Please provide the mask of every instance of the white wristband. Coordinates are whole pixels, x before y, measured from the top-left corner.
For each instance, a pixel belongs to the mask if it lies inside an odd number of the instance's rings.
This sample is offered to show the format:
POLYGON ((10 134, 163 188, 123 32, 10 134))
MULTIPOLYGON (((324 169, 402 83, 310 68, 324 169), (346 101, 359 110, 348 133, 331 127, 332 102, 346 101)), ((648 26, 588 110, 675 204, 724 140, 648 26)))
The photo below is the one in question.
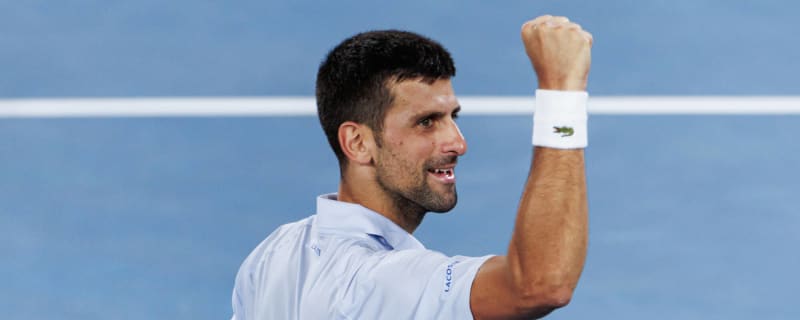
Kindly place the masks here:
POLYGON ((588 99, 588 93, 584 91, 562 91, 538 89, 536 93, 536 104, 534 113, 532 142, 534 146, 538 146, 561 149, 578 149, 587 147, 588 143, 587 123, 588 119, 586 107, 588 99))

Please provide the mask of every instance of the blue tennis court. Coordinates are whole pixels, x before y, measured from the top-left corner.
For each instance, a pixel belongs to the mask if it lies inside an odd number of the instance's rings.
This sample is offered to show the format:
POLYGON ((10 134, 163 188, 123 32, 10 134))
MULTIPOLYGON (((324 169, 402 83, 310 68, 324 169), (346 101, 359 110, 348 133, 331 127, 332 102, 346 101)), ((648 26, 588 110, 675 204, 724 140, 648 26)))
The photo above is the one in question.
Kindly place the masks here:
MULTIPOLYGON (((325 53, 340 40, 362 30, 393 28, 412 30, 439 40, 452 52, 458 69, 454 84, 458 96, 531 96, 537 83, 519 40, 519 26, 526 20, 545 13, 569 16, 595 35, 589 90, 593 97, 625 96, 706 98, 723 95, 733 99, 749 97, 756 112, 762 99, 788 95, 792 112, 739 115, 624 115, 594 114, 590 119, 590 148, 586 151, 591 221, 589 259, 572 303, 549 319, 800 319, 797 298, 800 235, 799 104, 800 42, 792 40, 800 33, 796 0, 737 2, 714 0, 637 1, 506 1, 502 2, 409 0, 401 2, 280 0, 224 2, 198 1, 111 0, 74 2, 0 1, 0 286, 0 319, 226 319, 231 315, 230 298, 235 273, 245 256, 277 226, 313 214, 315 196, 337 190, 338 168, 314 116, 124 117, 6 117, 6 107, 18 99, 107 98, 160 98, 313 97, 316 68, 325 53)), ((460 203, 450 214, 428 216, 415 235, 428 247, 448 254, 479 255, 505 252, 530 157, 530 116, 468 113, 469 104, 459 122, 470 148, 458 165, 460 203)))
MULTIPOLYGON (((229 316, 232 281, 241 259, 276 226, 313 214, 315 195, 336 190, 337 167, 314 117, 227 118, 0 119, 2 166, 0 173, 0 243, 4 283, 0 296, 6 319, 217 319, 229 316)), ((593 116, 587 157, 591 221, 591 243, 584 276, 571 305, 553 314, 552 319, 591 318, 601 312, 614 319, 751 319, 792 319, 800 316, 794 297, 800 260, 794 246, 800 242, 796 195, 800 187, 800 150, 791 146, 800 132, 798 116, 593 116)), ((460 204, 447 215, 429 215, 416 234, 428 247, 450 254, 480 255, 505 252, 530 155, 530 118, 521 116, 464 116, 460 121, 470 149, 459 165, 460 204)))

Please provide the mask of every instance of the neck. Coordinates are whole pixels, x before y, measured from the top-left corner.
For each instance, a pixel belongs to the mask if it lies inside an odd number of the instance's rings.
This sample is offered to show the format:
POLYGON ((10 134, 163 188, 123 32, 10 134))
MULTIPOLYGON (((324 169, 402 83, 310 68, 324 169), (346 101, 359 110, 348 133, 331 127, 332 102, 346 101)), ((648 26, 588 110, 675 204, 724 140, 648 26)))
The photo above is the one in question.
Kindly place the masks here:
POLYGON ((418 205, 399 196, 392 196, 381 191, 384 190, 378 186, 366 185, 362 183, 348 183, 348 179, 343 177, 340 183, 338 193, 338 200, 340 201, 358 204, 382 215, 389 219, 411 235, 421 223, 425 215, 426 210, 418 205))

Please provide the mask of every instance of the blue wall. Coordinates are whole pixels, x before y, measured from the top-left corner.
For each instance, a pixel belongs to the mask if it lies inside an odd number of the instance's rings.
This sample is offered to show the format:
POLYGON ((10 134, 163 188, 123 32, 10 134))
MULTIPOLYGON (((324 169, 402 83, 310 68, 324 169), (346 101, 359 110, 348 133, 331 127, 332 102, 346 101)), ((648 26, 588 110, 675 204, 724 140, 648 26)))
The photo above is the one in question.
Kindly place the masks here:
MULTIPOLYGON (((590 90, 593 95, 799 94, 798 3, 787 1, 505 1, 500 5, 485 1, 410 1, 386 3, 359 1, 233 1, 0 1, 0 98, 35 97, 113 96, 312 95, 317 64, 330 47, 355 32, 378 28, 408 28, 440 40, 453 51, 459 70, 455 83, 458 94, 529 95, 536 84, 519 40, 519 26, 525 20, 546 12, 568 15, 594 33, 596 40, 590 90)), ((335 190, 338 178, 333 157, 314 117, 268 118, 18 119, 0 119, 0 314, 3 319, 224 319, 230 315, 230 294, 236 269, 250 250, 278 225, 313 214, 315 195, 335 190)), ((796 195, 800 189, 799 117, 793 116, 593 116, 587 160, 591 217, 591 243, 585 273, 571 306, 554 314, 552 319, 799 319, 795 296, 800 259, 794 247, 800 240, 796 195)), ((505 252, 530 155, 530 118, 514 116, 465 116, 459 120, 471 149, 459 164, 460 205, 449 215, 429 215, 416 234, 428 247, 450 254, 480 255, 505 252)))
POLYGON ((526 20, 545 13, 567 15, 593 33, 596 39, 590 89, 595 94, 677 94, 800 94, 795 75, 800 74, 800 43, 795 40, 800 29, 796 14, 800 5, 790 0, 738 1, 708 0, 641 1, 625 0, 597 1, 424 1, 242 1, 118 1, 5 1, 0 6, 0 97, 312 95, 316 68, 327 50, 346 37, 360 31, 383 28, 401 28, 419 32, 439 40, 453 52, 459 71, 456 80, 457 93, 488 95, 529 95, 536 82, 519 40, 519 26, 526 20))

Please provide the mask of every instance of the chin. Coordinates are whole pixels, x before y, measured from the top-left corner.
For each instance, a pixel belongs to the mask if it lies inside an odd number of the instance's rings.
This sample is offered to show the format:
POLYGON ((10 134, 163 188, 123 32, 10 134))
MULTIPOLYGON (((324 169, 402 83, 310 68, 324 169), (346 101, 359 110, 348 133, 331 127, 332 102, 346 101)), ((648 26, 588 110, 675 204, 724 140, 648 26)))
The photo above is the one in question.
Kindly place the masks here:
POLYGON ((457 202, 457 195, 453 192, 452 196, 444 197, 437 199, 436 203, 430 204, 427 208, 429 212, 438 213, 446 213, 452 210, 456 206, 457 202))

